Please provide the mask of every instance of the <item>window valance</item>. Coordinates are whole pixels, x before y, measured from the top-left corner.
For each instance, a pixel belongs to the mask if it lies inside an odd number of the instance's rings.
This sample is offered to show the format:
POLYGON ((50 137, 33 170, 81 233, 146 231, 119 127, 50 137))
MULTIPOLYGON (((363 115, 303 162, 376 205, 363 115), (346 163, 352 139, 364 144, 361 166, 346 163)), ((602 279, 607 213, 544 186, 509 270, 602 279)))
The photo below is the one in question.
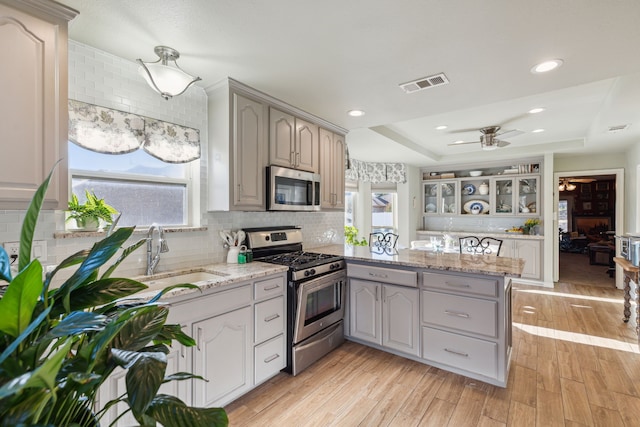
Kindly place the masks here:
POLYGON ((151 155, 167 163, 186 163, 200 158, 200 137, 199 130, 178 125, 130 113, 98 106, 74 100, 69 100, 69 140, 82 147, 97 152, 111 154, 126 154, 141 148, 151 155))
POLYGON ((380 163, 364 162, 354 159, 350 159, 350 169, 345 170, 345 178, 351 180, 368 181, 374 183, 390 182, 395 183, 406 183, 406 166, 401 163, 380 163))

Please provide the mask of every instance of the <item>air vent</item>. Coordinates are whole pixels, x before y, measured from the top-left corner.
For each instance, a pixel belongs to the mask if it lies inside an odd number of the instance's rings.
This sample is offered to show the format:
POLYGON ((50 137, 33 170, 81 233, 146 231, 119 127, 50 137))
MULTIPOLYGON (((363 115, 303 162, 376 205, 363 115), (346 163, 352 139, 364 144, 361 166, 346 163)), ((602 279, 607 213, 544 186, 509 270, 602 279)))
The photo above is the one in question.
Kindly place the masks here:
POLYGON ((443 72, 438 74, 422 78, 409 82, 404 83, 399 85, 401 89, 408 93, 412 93, 417 91, 447 84, 450 82, 443 72))
POLYGON ((628 124, 624 124, 624 125, 611 126, 608 128, 608 132, 612 133, 619 132, 626 130, 629 126, 628 124))

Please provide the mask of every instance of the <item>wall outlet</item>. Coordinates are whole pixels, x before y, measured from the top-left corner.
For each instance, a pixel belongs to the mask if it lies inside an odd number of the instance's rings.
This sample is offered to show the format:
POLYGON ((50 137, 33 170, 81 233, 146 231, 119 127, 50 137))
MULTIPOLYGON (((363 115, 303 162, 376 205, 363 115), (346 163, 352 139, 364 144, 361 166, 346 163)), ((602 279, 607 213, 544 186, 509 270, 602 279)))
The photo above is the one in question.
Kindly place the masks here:
MULTIPOLYGON (((44 240, 34 240, 32 243, 32 248, 31 259, 38 259, 42 262, 46 262, 47 258, 47 242, 44 240)), ((17 266, 18 262, 20 247, 19 242, 6 242, 2 245, 10 258, 11 266, 17 266)))

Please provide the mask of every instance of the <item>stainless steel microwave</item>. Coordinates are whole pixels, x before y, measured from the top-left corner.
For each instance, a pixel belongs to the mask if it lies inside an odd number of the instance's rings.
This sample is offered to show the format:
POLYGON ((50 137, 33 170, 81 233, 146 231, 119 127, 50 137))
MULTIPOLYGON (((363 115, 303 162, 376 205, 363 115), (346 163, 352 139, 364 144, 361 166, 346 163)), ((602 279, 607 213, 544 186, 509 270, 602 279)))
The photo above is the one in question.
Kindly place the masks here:
POLYGON ((268 166, 267 171, 268 180, 267 189, 267 210, 286 211, 316 211, 320 210, 320 191, 321 179, 319 174, 275 166, 268 166))

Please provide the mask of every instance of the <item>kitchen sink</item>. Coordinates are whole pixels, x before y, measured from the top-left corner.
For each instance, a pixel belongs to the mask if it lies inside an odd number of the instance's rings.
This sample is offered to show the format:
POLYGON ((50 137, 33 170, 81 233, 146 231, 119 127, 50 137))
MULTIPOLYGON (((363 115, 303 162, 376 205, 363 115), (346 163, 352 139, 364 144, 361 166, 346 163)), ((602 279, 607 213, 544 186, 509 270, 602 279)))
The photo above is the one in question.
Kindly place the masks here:
POLYGON ((203 271, 183 273, 156 278, 148 280, 142 280, 140 281, 145 284, 150 288, 147 290, 155 290, 174 285, 187 283, 196 284, 200 282, 218 281, 229 275, 221 272, 203 271))

